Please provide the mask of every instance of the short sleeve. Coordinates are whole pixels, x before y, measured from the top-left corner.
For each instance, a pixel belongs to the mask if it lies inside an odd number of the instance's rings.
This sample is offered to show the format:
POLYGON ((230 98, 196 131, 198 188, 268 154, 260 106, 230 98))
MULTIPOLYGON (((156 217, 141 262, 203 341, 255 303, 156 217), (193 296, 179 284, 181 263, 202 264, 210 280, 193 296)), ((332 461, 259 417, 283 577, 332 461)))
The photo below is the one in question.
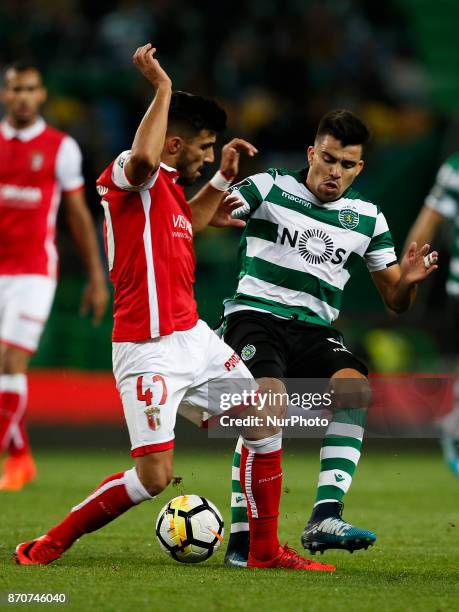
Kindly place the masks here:
POLYGON ((233 218, 247 218, 257 209, 266 198, 268 194, 271 190, 274 184, 275 171, 270 169, 267 172, 254 175, 247 178, 232 186, 229 190, 231 194, 237 196, 244 204, 232 213, 233 218))
POLYGON ((426 206, 436 211, 446 218, 453 218, 458 214, 459 194, 459 173, 447 160, 441 167, 438 172, 435 183, 425 201, 426 206))
POLYGON ((159 169, 146 181, 140 185, 132 185, 126 177, 124 169, 125 165, 130 153, 130 150, 125 150, 115 160, 112 170, 112 178, 113 182, 119 189, 127 191, 145 191, 151 189, 156 181, 159 173, 159 169))
POLYGON ((84 186, 84 179, 82 173, 82 156, 81 151, 76 141, 71 136, 66 136, 62 141, 57 154, 56 163, 56 173, 57 179, 61 188, 64 193, 74 191, 80 189, 84 186))
POLYGON ((367 267, 370 272, 374 272, 379 271, 397 263, 397 259, 391 234, 386 220, 382 212, 379 212, 377 216, 373 235, 364 256, 367 267))

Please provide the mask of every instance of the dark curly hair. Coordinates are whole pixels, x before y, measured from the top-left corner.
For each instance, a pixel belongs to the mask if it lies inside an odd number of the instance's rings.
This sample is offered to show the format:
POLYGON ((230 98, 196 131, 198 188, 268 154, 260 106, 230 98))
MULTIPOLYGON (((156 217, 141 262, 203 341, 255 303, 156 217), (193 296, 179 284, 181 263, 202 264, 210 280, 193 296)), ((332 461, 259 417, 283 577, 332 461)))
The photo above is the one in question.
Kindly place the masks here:
POLYGON ((175 91, 172 95, 169 111, 168 120, 168 131, 174 130, 178 130, 189 136, 197 135, 203 129, 218 133, 223 132, 226 128, 227 117, 226 113, 215 101, 196 95, 181 91, 175 91))

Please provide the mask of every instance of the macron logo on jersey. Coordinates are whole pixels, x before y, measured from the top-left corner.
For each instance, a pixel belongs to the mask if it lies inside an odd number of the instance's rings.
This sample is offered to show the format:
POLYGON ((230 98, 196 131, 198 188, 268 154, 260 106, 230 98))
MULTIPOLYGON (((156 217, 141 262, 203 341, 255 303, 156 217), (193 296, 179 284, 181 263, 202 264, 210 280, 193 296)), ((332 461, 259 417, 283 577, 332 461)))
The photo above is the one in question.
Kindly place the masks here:
POLYGON ((285 191, 282 191, 282 197, 301 205, 307 208, 311 208, 311 203, 303 199, 296 196, 285 191))
POLYGON ((42 201, 42 190, 38 187, 22 187, 15 185, 4 184, 0 186, 0 206, 3 200, 4 205, 10 205, 23 208, 34 208, 42 201))
POLYGON ((181 214, 177 215, 173 214, 172 216, 173 220, 173 227, 177 230, 185 230, 188 234, 178 231, 173 231, 172 233, 173 237, 184 238, 190 240, 193 234, 192 229, 192 225, 188 219, 181 214))

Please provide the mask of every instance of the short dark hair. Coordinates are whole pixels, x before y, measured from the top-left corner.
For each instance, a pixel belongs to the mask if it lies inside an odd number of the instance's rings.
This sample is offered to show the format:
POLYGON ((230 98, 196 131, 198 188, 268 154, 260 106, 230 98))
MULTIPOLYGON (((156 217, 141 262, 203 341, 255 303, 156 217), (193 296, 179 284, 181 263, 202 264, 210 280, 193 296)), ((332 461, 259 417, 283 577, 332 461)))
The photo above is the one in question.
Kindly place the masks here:
POLYGON ((326 135, 331 135, 341 142, 343 146, 352 145, 366 145, 370 138, 370 133, 369 129, 363 121, 352 112, 344 109, 337 109, 329 112, 322 117, 319 123, 315 139, 317 139, 326 135))
POLYGON ((43 85, 43 75, 42 71, 38 65, 33 61, 24 60, 20 60, 9 64, 5 66, 0 83, 0 87, 7 86, 6 77, 7 79, 7 73, 12 70, 18 73, 22 73, 30 71, 35 71, 39 75, 40 81, 43 85))
POLYGON ((225 111, 215 101, 196 95, 181 91, 175 91, 172 95, 169 111, 168 120, 168 124, 169 128, 177 128, 193 136, 198 134, 201 130, 205 129, 217 133, 223 132, 226 128, 227 116, 225 111))
POLYGON ((38 64, 32 60, 28 60, 22 59, 24 60, 19 60, 6 65, 3 71, 4 76, 10 70, 14 70, 17 72, 25 72, 31 70, 37 71, 42 76, 42 71, 38 64))

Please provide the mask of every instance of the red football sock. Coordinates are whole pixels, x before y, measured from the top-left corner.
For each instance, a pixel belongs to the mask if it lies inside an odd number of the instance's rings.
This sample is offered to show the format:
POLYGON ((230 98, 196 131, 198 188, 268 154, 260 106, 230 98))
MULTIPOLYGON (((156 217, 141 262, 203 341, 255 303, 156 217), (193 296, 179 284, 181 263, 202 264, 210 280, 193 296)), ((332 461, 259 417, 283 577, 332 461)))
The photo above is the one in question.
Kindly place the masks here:
POLYGON ((259 560, 268 560, 273 558, 277 555, 279 546, 277 531, 282 481, 282 473, 281 462, 282 450, 266 453, 256 453, 243 446, 241 455, 240 478, 242 487, 248 502, 248 513, 250 533, 250 555, 259 560))
POLYGON ((25 416, 23 416, 17 426, 10 441, 8 448, 8 454, 14 457, 18 457, 32 453, 31 452, 30 445, 28 435, 26 430, 25 421, 25 416))
POLYGON ((125 472, 119 472, 108 477, 100 483, 96 490, 78 505, 73 508, 63 521, 48 531, 48 535, 56 542, 66 548, 70 547, 76 539, 87 533, 97 530, 113 520, 135 505, 128 493, 126 487, 125 472))
POLYGON ((10 443, 20 421, 25 411, 27 394, 16 391, 3 390, 0 396, 0 452, 7 450, 10 443))

